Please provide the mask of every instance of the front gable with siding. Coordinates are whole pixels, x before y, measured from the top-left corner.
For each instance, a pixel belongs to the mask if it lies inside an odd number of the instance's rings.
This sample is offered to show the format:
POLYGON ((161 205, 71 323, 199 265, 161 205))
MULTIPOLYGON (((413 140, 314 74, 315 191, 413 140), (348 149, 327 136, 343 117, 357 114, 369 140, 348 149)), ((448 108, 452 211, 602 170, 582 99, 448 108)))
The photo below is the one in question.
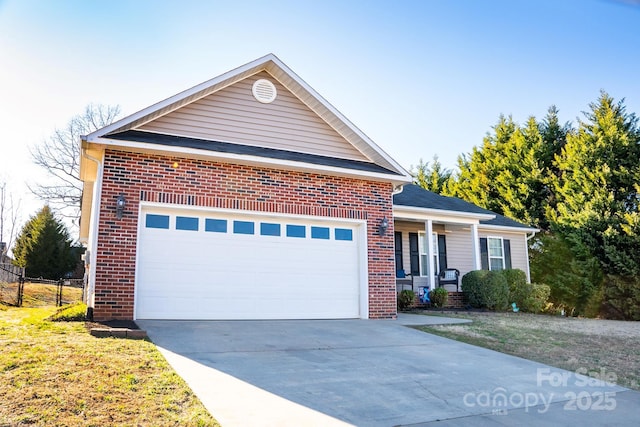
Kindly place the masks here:
POLYGON ((88 304, 97 320, 150 318, 201 319, 395 317, 396 303, 393 273, 393 233, 379 233, 380 220, 392 217, 392 191, 411 179, 408 173, 272 54, 257 60, 165 100, 82 138, 81 176, 84 184, 80 238, 87 244, 88 304), (263 78, 274 84, 277 93, 273 102, 265 103, 252 94, 254 82, 263 78), (123 210, 116 207, 118 199, 126 202, 123 210))
POLYGON ((311 110, 266 71, 254 75, 136 128, 140 131, 189 137, 208 141, 227 142, 249 146, 274 149, 361 161, 370 161, 366 157, 311 110), (252 86, 259 78, 274 82, 278 97, 271 103, 265 104, 257 102, 252 94, 252 86))

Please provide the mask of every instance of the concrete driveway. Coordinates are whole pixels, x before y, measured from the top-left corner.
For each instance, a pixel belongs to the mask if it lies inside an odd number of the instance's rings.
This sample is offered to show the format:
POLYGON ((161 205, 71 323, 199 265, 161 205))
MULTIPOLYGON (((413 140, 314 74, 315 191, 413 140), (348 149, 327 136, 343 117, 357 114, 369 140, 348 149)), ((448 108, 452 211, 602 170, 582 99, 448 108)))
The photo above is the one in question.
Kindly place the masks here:
POLYGON ((359 426, 440 425, 639 425, 640 393, 600 381, 587 379, 573 373, 435 336, 404 326, 447 321, 438 317, 402 315, 398 320, 258 321, 138 321, 141 326, 222 426, 306 426, 355 425, 359 426))

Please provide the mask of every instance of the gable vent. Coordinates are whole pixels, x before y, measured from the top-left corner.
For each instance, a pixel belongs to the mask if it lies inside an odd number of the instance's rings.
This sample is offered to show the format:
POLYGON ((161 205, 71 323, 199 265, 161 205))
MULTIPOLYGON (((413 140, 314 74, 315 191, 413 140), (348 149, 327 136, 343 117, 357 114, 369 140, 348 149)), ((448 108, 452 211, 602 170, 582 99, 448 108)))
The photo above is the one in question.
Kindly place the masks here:
POLYGON ((277 93, 275 85, 271 81, 264 79, 260 79, 255 81, 252 87, 252 92, 255 99, 262 103, 270 103, 274 101, 276 97, 277 93))

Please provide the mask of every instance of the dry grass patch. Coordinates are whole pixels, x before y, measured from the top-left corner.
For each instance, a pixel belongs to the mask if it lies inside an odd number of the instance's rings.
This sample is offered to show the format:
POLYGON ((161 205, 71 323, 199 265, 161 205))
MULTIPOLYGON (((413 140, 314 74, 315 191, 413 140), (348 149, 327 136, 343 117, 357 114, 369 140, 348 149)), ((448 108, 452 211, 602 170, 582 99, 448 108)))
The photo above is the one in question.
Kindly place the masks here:
POLYGON ((640 390, 640 324, 636 322, 570 318, 522 313, 483 313, 465 312, 464 314, 452 313, 444 313, 450 317, 470 318, 474 323, 420 327, 423 331, 535 361, 571 371, 584 370, 592 374, 615 373, 618 385, 640 390))
POLYGON ((88 334, 83 322, 53 322, 46 320, 56 311, 53 307, 43 308, 10 308, 0 311, 0 370, 2 377, 0 384, 0 425, 75 426, 117 426, 124 425, 147 426, 214 426, 218 425, 183 381, 170 367, 150 341, 107 338, 97 339, 88 334))
MULTIPOLYGON (((42 307, 54 305, 56 304, 57 285, 41 284, 26 282, 23 289, 23 307, 42 307)), ((4 303, 8 305, 16 305, 18 300, 18 283, 8 283, 2 282, 0 285, 0 303, 4 303)), ((82 289, 68 286, 64 286, 62 294, 63 303, 69 303, 82 300, 82 289)))

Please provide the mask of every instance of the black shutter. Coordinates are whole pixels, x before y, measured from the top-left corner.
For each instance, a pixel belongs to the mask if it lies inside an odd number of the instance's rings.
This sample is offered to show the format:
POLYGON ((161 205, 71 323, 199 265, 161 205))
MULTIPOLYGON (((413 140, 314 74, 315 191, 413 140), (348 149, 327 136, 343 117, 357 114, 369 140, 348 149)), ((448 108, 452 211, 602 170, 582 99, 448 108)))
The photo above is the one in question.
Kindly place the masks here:
POLYGON ((404 268, 403 264, 402 249, 402 233, 400 232, 396 232, 394 233, 395 243, 395 263, 396 271, 403 270, 404 268))
POLYGON ((505 268, 508 269, 512 269, 512 264, 510 246, 510 240, 504 239, 503 238, 503 242, 505 261, 505 268))
POLYGON ((440 272, 448 268, 447 264, 446 240, 445 235, 438 235, 438 248, 439 254, 438 252, 439 264, 439 272, 440 272))
POLYGON ((481 269, 484 270, 489 270, 488 244, 487 239, 488 238, 480 238, 480 245, 481 265, 481 269))
POLYGON ((418 239, 418 233, 409 233, 410 258, 410 265, 411 275, 416 276, 420 276, 420 261, 418 239))

